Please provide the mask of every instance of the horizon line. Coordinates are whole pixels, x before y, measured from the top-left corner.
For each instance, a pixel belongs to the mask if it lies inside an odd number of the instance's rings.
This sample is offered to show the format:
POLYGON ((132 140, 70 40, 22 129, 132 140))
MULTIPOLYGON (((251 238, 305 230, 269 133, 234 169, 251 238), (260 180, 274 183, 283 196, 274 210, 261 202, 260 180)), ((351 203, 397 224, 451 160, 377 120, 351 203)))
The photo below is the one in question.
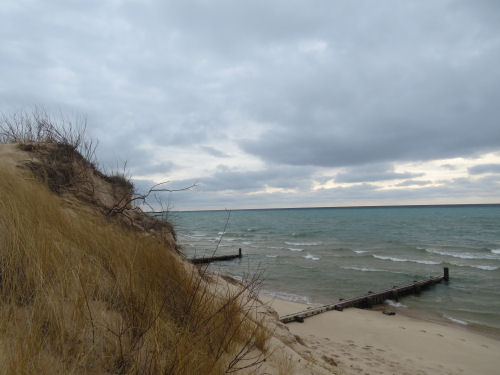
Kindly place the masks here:
POLYGON ((143 212, 154 214, 169 212, 213 212, 236 211, 247 211, 270 210, 281 210, 304 209, 302 210, 311 209, 358 209, 369 208, 373 209, 380 208, 414 208, 437 207, 453 207, 482 206, 500 206, 500 203, 458 203, 454 204, 406 204, 396 205, 398 204, 390 205, 361 205, 339 206, 312 206, 304 207, 306 206, 294 207, 280 207, 258 208, 247 208, 225 209, 207 209, 177 210, 155 211, 145 211, 143 212))

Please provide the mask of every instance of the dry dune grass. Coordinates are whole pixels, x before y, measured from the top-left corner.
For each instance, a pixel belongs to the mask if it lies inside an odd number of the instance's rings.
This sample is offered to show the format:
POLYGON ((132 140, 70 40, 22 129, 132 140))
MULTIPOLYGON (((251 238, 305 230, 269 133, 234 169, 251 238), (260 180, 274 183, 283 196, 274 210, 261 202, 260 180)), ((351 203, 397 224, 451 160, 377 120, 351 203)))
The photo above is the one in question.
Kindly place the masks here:
POLYGON ((255 323, 250 290, 228 289, 223 295, 217 294, 197 269, 186 264, 174 250, 154 236, 132 230, 117 221, 108 220, 97 212, 73 204, 70 208, 44 185, 37 180, 21 176, 19 170, 0 163, 0 352, 1 374, 215 374, 235 372, 241 367, 258 365, 270 334, 262 325, 255 323))

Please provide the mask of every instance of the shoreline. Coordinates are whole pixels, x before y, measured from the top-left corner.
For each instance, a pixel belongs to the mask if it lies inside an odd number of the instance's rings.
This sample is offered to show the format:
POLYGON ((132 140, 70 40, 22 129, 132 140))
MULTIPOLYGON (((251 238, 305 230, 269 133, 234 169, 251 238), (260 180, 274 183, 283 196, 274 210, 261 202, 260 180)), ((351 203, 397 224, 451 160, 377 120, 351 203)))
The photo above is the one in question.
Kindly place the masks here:
MULTIPOLYGON (((331 311, 307 318, 303 323, 293 322, 285 325, 293 335, 298 336, 311 353, 320 358, 332 358, 342 374, 470 374, 497 374, 500 363, 497 353, 500 352, 500 340, 452 323, 437 322, 406 315, 391 306, 385 306, 386 310, 396 311, 396 315, 392 316, 381 314, 384 308, 367 310, 352 308, 341 311, 331 311)), ((262 301, 277 311, 280 316, 306 309, 313 306, 260 295, 262 301)))
POLYGON ((458 319, 441 315, 435 311, 431 311, 415 308, 396 307, 385 304, 384 305, 376 306, 367 310, 380 311, 387 309, 394 311, 398 314, 417 320, 436 324, 446 326, 487 337, 495 340, 500 341, 500 329, 485 325, 474 323, 465 322, 466 324, 460 323, 458 319))
MULTIPOLYGON (((463 322, 467 324, 462 324, 460 320, 452 317, 447 317, 441 314, 437 311, 405 306, 405 304, 400 302, 404 306, 400 306, 384 303, 385 304, 376 305, 371 308, 362 309, 368 311, 377 311, 390 310, 407 317, 418 320, 456 328, 488 337, 500 341, 500 329, 495 327, 477 323, 463 322)), ((287 299, 285 295, 289 294, 268 290, 264 290, 258 295, 266 300, 275 299, 285 302, 289 302, 304 306, 306 310, 309 307, 318 307, 327 303, 311 302, 308 296, 290 295, 296 299, 287 299)), ((391 300, 396 305, 399 302, 391 300)), ((291 313, 300 311, 289 311, 291 313)))

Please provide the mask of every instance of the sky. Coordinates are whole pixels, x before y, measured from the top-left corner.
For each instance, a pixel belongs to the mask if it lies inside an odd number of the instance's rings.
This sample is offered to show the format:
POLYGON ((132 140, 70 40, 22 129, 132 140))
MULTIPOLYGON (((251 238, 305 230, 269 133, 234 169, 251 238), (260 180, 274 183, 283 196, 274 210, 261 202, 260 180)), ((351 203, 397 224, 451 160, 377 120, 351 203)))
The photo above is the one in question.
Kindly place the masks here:
POLYGON ((86 118, 88 135, 98 140, 97 157, 102 168, 111 171, 125 165, 139 192, 163 181, 170 190, 197 184, 194 188, 161 197, 172 210, 371 205, 485 203, 500 203, 500 2, 493 0, 383 0, 351 1, 313 0, 181 0, 177 1, 131 0, 72 1, 0 0, 0 111, 7 115, 40 106, 50 113, 86 118))

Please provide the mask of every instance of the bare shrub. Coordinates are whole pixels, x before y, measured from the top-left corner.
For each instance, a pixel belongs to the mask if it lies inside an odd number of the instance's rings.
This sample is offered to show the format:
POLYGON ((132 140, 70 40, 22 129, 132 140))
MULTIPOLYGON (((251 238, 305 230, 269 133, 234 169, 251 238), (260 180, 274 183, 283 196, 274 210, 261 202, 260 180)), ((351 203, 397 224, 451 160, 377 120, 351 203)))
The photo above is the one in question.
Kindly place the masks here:
POLYGON ((82 116, 71 119, 62 115, 52 116, 46 111, 40 108, 36 108, 31 111, 22 111, 7 115, 3 113, 0 117, 0 143, 17 143, 22 150, 31 152, 37 156, 38 160, 31 160, 26 163, 36 176, 47 183, 51 190, 58 193, 68 189, 75 188, 80 192, 86 189, 92 193, 94 188, 91 176, 93 171, 98 172, 95 159, 96 141, 86 136, 86 119, 82 116))
POLYGON ((66 150, 77 151, 90 163, 95 163, 95 152, 98 142, 86 136, 87 119, 82 116, 71 118, 64 116, 60 113, 57 117, 51 115, 45 110, 39 107, 35 107, 32 111, 21 111, 8 115, 3 113, 0 117, 0 143, 18 143, 29 149, 33 143, 51 143, 64 145, 66 150))

